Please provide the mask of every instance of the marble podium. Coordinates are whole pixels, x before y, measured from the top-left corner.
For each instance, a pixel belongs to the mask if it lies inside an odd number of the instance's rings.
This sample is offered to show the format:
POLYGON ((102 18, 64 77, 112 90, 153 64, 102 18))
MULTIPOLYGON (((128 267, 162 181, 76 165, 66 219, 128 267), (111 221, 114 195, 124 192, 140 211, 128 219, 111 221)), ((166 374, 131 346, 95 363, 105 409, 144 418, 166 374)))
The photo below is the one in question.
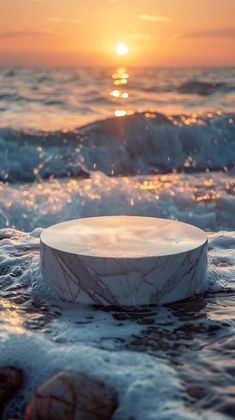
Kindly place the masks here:
POLYGON ((107 216, 73 220, 52 226, 42 232, 41 237, 41 272, 44 279, 55 288, 60 296, 67 300, 90 304, 129 306, 153 304, 164 304, 181 300, 204 291, 206 284, 207 258, 207 236, 202 230, 187 224, 171 220, 147 217, 123 216, 107 216))

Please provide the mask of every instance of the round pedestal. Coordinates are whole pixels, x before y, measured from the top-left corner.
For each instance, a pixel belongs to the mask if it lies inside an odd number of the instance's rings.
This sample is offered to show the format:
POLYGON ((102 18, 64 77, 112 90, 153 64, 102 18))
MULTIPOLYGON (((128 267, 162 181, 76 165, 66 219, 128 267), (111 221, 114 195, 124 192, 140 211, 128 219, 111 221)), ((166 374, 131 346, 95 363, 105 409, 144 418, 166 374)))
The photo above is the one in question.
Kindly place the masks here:
POLYGON ((44 279, 55 287, 60 296, 67 300, 100 305, 140 305, 175 302, 201 292, 205 289, 207 264, 207 236, 202 230, 187 224, 171 220, 155 218, 127 216, 108 216, 74 220, 52 226, 42 232, 41 237, 41 271, 44 279))

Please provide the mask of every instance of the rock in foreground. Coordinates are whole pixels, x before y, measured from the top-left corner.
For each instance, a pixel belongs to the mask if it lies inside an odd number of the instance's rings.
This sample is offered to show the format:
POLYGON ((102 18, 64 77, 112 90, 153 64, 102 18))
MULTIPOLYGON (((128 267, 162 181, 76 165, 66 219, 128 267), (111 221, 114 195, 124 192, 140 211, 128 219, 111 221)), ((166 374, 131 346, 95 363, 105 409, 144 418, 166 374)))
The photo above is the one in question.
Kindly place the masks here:
POLYGON ((102 382, 92 377, 85 374, 71 371, 61 371, 39 387, 32 397, 27 407, 25 415, 25 420, 37 420, 41 419, 54 420, 97 420, 107 420, 111 418, 117 407, 117 397, 115 392, 102 382))
POLYGON ((4 367, 0 367, 0 408, 2 408, 6 402, 13 397, 18 390, 22 387, 23 383, 23 371, 12 366, 2 366, 4 367))

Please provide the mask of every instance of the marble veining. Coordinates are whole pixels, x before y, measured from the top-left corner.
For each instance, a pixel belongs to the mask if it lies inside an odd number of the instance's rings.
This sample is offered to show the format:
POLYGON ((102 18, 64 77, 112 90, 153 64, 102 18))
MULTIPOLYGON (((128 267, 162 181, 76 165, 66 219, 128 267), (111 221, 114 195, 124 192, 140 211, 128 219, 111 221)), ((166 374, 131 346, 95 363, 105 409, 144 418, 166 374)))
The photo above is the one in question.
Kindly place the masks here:
POLYGON ((45 230, 41 236, 41 271, 45 280, 55 288, 60 296, 67 300, 90 304, 109 305, 140 305, 175 302, 204 291, 206 286, 207 256, 207 238, 205 233, 196 227, 182 223, 164 219, 128 216, 113 216, 81 219, 53 226, 45 230), (102 236, 102 225, 105 229, 102 236), (114 251, 110 248, 113 243, 114 251), (92 248, 89 255, 88 248, 92 248), (108 232, 112 235, 110 240, 108 232), (121 238, 127 242, 121 242, 121 238))

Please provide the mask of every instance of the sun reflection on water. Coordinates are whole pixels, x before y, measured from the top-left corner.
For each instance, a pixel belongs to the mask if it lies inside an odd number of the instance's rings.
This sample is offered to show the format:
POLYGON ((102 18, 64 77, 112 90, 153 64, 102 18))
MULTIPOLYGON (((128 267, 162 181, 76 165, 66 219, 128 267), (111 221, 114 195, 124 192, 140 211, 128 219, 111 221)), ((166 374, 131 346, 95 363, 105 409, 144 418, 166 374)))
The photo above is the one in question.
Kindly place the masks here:
POLYGON ((1 328, 3 336, 4 336, 4 329, 5 329, 14 333, 19 333, 19 334, 24 332, 24 325, 23 327, 24 320, 23 316, 21 316, 20 312, 18 309, 18 305, 13 303, 6 299, 2 299, 1 302, 1 309, 0 316, 1 328))
POLYGON ((122 117, 131 113, 130 110, 127 109, 127 105, 126 101, 129 97, 129 93, 127 91, 127 85, 129 81, 129 74, 126 68, 118 68, 112 75, 112 82, 113 88, 110 93, 110 95, 113 99, 115 103, 115 107, 114 111, 113 112, 115 117, 122 117), (125 84, 125 90, 121 89, 125 84), (119 108, 116 108, 117 104, 119 108))
POLYGON ((114 113, 115 116, 118 117, 122 117, 128 114, 127 113, 125 110, 115 110, 114 113))

